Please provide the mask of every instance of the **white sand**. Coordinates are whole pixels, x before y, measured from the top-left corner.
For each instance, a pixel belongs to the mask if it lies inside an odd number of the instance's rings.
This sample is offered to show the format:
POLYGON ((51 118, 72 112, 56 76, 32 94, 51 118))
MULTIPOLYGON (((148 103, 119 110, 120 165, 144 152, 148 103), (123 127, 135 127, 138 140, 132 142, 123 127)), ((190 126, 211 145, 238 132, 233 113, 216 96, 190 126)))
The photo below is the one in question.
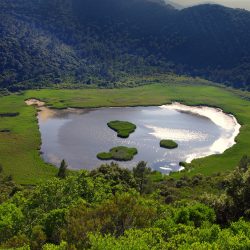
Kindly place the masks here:
POLYGON ((35 99, 29 99, 25 101, 26 104, 30 106, 33 105, 40 107, 44 106, 45 104, 46 103, 39 100, 35 99))

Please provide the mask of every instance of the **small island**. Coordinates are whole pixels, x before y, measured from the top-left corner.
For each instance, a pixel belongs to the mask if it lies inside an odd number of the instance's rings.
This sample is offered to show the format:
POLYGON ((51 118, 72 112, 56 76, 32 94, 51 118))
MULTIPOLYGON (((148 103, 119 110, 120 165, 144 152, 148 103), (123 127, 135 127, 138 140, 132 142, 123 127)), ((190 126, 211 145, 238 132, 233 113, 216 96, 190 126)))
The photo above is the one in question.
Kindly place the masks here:
POLYGON ((136 148, 129 148, 124 146, 120 146, 118 147, 113 148, 108 152, 104 152, 97 154, 97 158, 101 160, 110 160, 125 161, 129 161, 133 159, 134 155, 136 155, 138 152, 136 148))
POLYGON ((178 144, 172 140, 161 140, 160 143, 160 147, 166 148, 169 149, 173 149, 178 147, 178 144))
POLYGON ((128 138, 130 134, 134 132, 137 126, 132 123, 125 121, 119 121, 115 120, 117 121, 111 121, 107 124, 108 126, 108 127, 117 132, 117 136, 123 138, 128 138))

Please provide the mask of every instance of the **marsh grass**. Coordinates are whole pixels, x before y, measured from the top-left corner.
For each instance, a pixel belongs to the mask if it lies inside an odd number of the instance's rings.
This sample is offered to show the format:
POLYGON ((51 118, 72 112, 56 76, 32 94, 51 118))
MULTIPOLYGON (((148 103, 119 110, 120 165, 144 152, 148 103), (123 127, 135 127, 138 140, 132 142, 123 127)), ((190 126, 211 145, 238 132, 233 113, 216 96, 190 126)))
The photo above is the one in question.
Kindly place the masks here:
POLYGON ((125 121, 121 121, 115 120, 117 121, 111 121, 107 124, 108 126, 108 127, 117 132, 117 136, 121 138, 128 138, 130 134, 134 132, 137 126, 132 123, 125 121))
POLYGON ((97 158, 101 160, 110 160, 125 161, 129 161, 133 159, 134 155, 136 155, 138 152, 136 148, 130 148, 122 146, 112 148, 109 152, 104 152, 97 154, 97 158))
POLYGON ((168 149, 174 149, 178 147, 178 145, 175 141, 171 140, 161 140, 160 143, 160 147, 162 147, 168 149))

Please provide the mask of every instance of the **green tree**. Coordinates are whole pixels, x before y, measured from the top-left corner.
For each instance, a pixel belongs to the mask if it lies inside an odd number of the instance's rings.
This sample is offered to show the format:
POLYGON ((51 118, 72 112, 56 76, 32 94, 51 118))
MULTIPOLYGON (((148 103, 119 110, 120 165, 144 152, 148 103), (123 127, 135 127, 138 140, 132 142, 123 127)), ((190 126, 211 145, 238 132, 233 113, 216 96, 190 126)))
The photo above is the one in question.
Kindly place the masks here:
POLYGON ((66 173, 68 166, 64 159, 63 159, 61 163, 59 168, 58 175, 57 176, 62 179, 65 179, 66 177, 66 173))
POLYGON ((31 242, 32 250, 40 250, 45 243, 47 238, 46 239, 46 234, 44 232, 42 226, 38 225, 37 225, 32 228, 31 238, 31 242))
POLYGON ((14 204, 8 203, 2 203, 4 204, 0 205, 0 241, 4 241, 17 234, 22 226, 22 225, 24 218, 23 214, 20 208, 16 207, 14 204))
POLYGON ((91 250, 133 250, 150 250, 155 249, 153 250, 167 249, 163 237, 163 233, 160 229, 150 228, 148 229, 140 229, 142 230, 135 229, 131 229, 126 231, 124 235, 117 238, 111 235, 107 235, 103 236, 100 234, 90 234, 90 240, 91 250))
POLYGON ((44 224, 45 231, 48 238, 50 242, 52 242, 56 244, 59 244, 60 242, 60 231, 61 229, 64 225, 66 221, 65 220, 65 215, 67 211, 67 209, 56 209, 51 211, 46 215, 46 216, 44 224))
POLYGON ((151 173, 151 169, 147 167, 147 163, 143 161, 140 161, 134 169, 133 167, 133 174, 138 186, 138 191, 139 189, 140 194, 144 193, 149 187, 151 183, 150 184, 150 179, 149 177, 151 173))
POLYGON ((136 183, 134 178, 133 175, 130 170, 123 168, 119 167, 119 165, 115 163, 112 162, 110 165, 106 164, 105 165, 101 165, 99 168, 95 169, 90 172, 90 176, 94 178, 94 180, 99 177, 101 177, 108 181, 109 181, 110 184, 112 188, 113 193, 120 190, 119 186, 120 188, 121 186, 123 190, 126 191, 131 188, 135 188, 136 187, 136 183))
POLYGON ((239 168, 244 171, 247 171, 250 160, 248 156, 246 155, 244 155, 241 159, 239 163, 239 168))
POLYGON ((91 232, 105 234, 110 234, 118 236, 122 235, 127 229, 134 228, 139 228, 150 227, 157 218, 157 209, 158 205, 140 197, 136 194, 123 193, 123 194, 114 196, 113 199, 107 200, 96 206, 90 207, 85 204, 80 204, 70 209, 66 217, 67 222, 63 239, 67 241, 70 244, 75 244, 77 249, 84 249, 88 243, 88 234, 91 232))
POLYGON ((65 250, 69 249, 67 243, 65 242, 61 242, 60 245, 49 244, 45 244, 42 249, 43 250, 65 250))
POLYGON ((177 203, 174 205, 178 207, 174 208, 173 209, 173 218, 175 222, 175 223, 180 224, 178 223, 189 225, 193 225, 196 227, 200 227, 204 222, 214 223, 216 218, 215 213, 213 209, 201 203, 189 203, 185 204, 179 203, 181 204, 177 203))

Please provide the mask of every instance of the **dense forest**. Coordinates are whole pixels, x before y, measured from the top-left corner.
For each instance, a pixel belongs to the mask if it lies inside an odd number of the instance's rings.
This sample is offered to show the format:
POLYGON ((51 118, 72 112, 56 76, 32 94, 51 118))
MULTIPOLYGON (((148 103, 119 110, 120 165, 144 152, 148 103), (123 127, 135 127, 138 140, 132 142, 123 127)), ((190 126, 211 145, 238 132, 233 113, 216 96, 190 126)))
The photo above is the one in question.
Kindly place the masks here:
POLYGON ((68 249, 119 250, 186 249, 205 249, 250 249, 250 215, 249 211, 250 203, 249 195, 250 181, 249 157, 243 156, 235 171, 227 173, 220 173, 207 177, 200 174, 189 177, 184 175, 179 179, 165 176, 148 168, 145 162, 140 162, 131 170, 120 168, 117 164, 103 165, 93 171, 67 172, 67 164, 63 160, 57 177, 34 187, 16 185, 10 176, 0 175, 0 249, 25 249, 64 250, 68 249))
POLYGON ((232 9, 216 5, 202 5, 178 10, 160 0, 61 0, 1 0, 0 5, 0 88, 13 91, 23 89, 48 86, 52 83, 58 84, 63 83, 91 84, 95 83, 102 87, 106 87, 125 76, 151 75, 171 72, 201 77, 238 88, 249 89, 250 83, 250 12, 238 9, 232 9))

